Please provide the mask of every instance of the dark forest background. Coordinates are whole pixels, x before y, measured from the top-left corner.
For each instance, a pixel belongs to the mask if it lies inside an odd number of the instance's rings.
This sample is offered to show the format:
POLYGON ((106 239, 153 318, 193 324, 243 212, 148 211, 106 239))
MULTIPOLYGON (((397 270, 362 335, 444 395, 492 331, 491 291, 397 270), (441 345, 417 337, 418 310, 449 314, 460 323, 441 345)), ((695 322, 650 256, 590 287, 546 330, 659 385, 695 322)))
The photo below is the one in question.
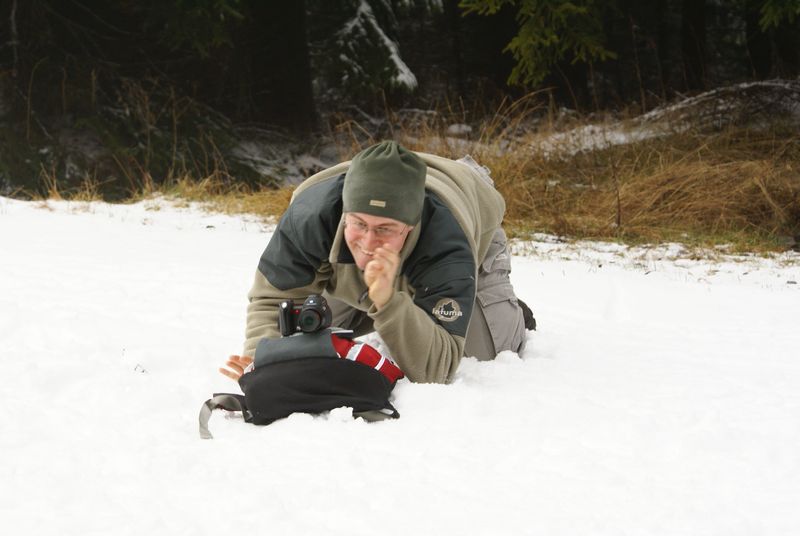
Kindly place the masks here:
POLYGON ((551 104, 585 112, 635 110, 643 112, 670 101, 731 83, 772 78, 797 78, 800 65, 800 0, 224 0, 1 0, 0 13, 0 194, 39 187, 43 180, 84 181, 89 177, 113 190, 136 187, 144 177, 157 183, 179 174, 203 175, 222 168, 231 179, 256 184, 279 183, 281 170, 253 164, 257 158, 241 149, 243 141, 306 140, 311 148, 345 118, 365 123, 392 110, 459 110, 465 123, 494 112, 501 102, 538 92, 551 104))

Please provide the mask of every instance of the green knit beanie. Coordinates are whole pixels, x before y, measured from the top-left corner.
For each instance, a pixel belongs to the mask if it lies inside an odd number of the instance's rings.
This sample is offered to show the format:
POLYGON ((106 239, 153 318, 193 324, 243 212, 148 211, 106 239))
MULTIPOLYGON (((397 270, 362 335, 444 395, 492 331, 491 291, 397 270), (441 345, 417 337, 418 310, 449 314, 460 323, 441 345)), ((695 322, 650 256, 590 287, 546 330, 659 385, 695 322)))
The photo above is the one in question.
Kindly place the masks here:
POLYGON ((343 193, 343 211, 348 212, 356 212, 395 219, 412 226, 420 220, 425 194, 425 182, 427 166, 424 161, 415 154, 393 141, 385 141, 368 148, 357 154, 353 159, 345 177, 343 193))

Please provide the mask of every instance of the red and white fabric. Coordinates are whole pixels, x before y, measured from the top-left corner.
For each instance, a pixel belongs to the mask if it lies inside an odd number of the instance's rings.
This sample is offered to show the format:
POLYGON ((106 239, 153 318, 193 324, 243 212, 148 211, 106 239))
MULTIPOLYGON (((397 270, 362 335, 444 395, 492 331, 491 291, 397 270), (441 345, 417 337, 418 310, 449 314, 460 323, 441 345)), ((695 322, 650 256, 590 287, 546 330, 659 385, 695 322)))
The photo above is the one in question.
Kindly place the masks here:
POLYGON ((359 362, 373 368, 382 374, 393 384, 399 379, 405 376, 402 371, 390 358, 383 355, 373 347, 367 344, 340 337, 335 335, 331 335, 332 342, 334 347, 341 358, 359 362))

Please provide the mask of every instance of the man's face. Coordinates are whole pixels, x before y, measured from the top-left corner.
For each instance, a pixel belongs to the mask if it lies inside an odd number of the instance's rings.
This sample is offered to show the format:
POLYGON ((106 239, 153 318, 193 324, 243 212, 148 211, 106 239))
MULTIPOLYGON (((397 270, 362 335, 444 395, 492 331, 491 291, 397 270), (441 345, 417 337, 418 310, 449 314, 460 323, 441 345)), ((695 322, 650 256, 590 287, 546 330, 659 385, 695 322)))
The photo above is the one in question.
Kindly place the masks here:
POLYGON ((344 234, 346 243, 352 254, 359 269, 364 270, 367 264, 372 258, 376 248, 385 246, 397 252, 401 250, 410 231, 413 227, 394 219, 375 216, 363 213, 351 212, 345 214, 345 227, 344 234))

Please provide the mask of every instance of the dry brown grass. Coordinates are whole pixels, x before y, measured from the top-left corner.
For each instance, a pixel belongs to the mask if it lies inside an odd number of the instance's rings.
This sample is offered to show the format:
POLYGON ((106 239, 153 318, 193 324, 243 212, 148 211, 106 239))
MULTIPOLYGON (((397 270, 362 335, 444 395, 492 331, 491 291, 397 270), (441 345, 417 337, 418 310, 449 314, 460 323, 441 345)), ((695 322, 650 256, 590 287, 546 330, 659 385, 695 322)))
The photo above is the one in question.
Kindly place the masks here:
MULTIPOLYGON (((431 115, 413 124, 394 128, 390 134, 411 148, 454 158, 469 154, 492 170, 492 177, 507 203, 506 226, 512 235, 522 236, 532 232, 548 232, 570 238, 616 240, 632 243, 675 241, 697 245, 732 244, 735 250, 762 251, 785 249, 800 233, 800 133, 794 128, 753 129, 733 128, 720 132, 690 132, 582 153, 547 157, 536 147, 543 135, 554 128, 533 100, 509 103, 465 140, 446 135, 446 126, 459 118, 445 114, 431 115), (534 113, 539 115, 538 131, 531 131, 529 118, 534 113)), ((279 216, 288 205, 293 188, 253 190, 239 184, 223 173, 199 179, 185 175, 156 189, 150 181, 143 181, 141 191, 131 197, 135 200, 158 193, 190 201, 202 201, 214 210, 230 213, 251 213, 263 216, 279 216)), ((379 139, 352 120, 338 126, 338 149, 344 160, 379 139)), ((90 180, 77 192, 61 192, 53 174, 43 170, 42 177, 50 197, 86 200, 96 199, 99 186, 90 180)))
MULTIPOLYGON (((479 160, 491 168, 499 189, 507 200, 510 227, 523 230, 539 230, 576 238, 593 238, 643 242, 677 241, 706 245, 730 243, 739 249, 782 249, 800 237, 800 129, 775 116, 771 128, 730 126, 722 130, 693 130, 588 152, 573 154, 555 149, 548 158, 539 147, 543 136, 553 131, 554 121, 539 122, 539 131, 516 137, 516 143, 501 151, 494 139, 515 139, 496 128, 484 128, 479 160)), ((513 112, 501 125, 509 132, 519 132, 513 112)), ((575 128, 585 125, 585 121, 568 125, 575 128)))
POLYGON ((487 154, 482 161, 492 169, 498 187, 507 201, 507 216, 510 226, 517 230, 550 232, 569 237, 623 240, 629 242, 677 241, 709 245, 731 243, 738 249, 770 250, 785 247, 800 230, 800 137, 776 131, 757 133, 732 130, 712 135, 684 134, 550 160, 537 153, 521 150, 497 156, 487 154))
POLYGON ((265 217, 271 217, 278 216, 284 212, 288 206, 294 189, 289 187, 276 189, 268 188, 254 190, 244 185, 233 183, 210 177, 197 181, 188 176, 184 176, 166 187, 163 193, 168 196, 188 201, 194 201, 206 203, 209 209, 231 214, 253 214, 265 217))
MULTIPOLYGON (((511 235, 521 236, 534 231, 552 233, 566 237, 621 241, 632 243, 675 241, 696 245, 730 244, 737 251, 769 251, 785 249, 800 232, 800 135, 777 131, 758 132, 734 129, 713 134, 688 133, 559 158, 546 158, 524 139, 508 147, 509 132, 520 130, 512 119, 495 120, 480 131, 477 141, 453 140, 431 126, 427 130, 394 134, 411 148, 456 158, 468 153, 492 170, 492 176, 507 202, 506 226, 511 235)), ((210 201, 222 211, 280 215, 288 204, 292 188, 251 192, 203 181, 198 184, 187 179, 176 192, 182 198, 210 201)), ((359 142, 354 137, 339 147, 344 159, 377 140, 369 137, 359 142)))
MULTIPOLYGON (((161 196, 169 198, 181 203, 196 202, 203 203, 206 209, 231 214, 253 214, 268 219, 282 214, 288 206, 294 188, 266 188, 255 190, 247 186, 233 182, 226 176, 217 174, 197 180, 188 175, 173 179, 160 186, 155 186, 152 180, 144 179, 140 181, 141 187, 138 191, 132 191, 126 202, 137 202, 161 196)), ((44 195, 37 192, 21 191, 19 197, 42 201, 47 199, 83 202, 99 201, 103 199, 101 192, 102 186, 95 180, 88 178, 78 187, 69 189, 62 189, 54 173, 43 170, 40 178, 44 195)))

